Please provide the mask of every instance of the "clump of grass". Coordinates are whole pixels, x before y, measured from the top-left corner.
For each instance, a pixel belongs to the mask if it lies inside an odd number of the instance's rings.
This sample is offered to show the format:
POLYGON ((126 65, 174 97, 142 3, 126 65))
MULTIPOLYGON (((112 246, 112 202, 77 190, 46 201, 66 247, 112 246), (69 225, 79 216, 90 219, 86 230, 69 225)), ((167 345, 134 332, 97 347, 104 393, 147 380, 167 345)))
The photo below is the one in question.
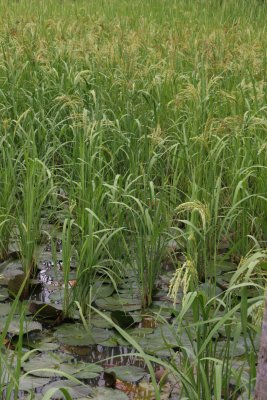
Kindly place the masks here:
POLYGON ((40 226, 43 207, 49 193, 52 189, 51 182, 51 175, 48 169, 42 161, 36 158, 34 159, 30 158, 26 155, 25 161, 20 172, 20 176, 21 182, 19 195, 20 197, 17 208, 17 217, 16 219, 18 231, 18 240, 22 265, 25 273, 29 277, 35 276, 37 259, 38 244, 40 243, 41 233, 41 228, 40 226))
POLYGON ((8 257, 9 249, 9 245, 14 224, 14 218, 16 203, 16 186, 17 182, 16 175, 16 170, 17 160, 14 159, 14 144, 10 143, 8 135, 3 135, 0 145, 0 185, 1 189, 0 194, 0 261, 4 260, 8 257))

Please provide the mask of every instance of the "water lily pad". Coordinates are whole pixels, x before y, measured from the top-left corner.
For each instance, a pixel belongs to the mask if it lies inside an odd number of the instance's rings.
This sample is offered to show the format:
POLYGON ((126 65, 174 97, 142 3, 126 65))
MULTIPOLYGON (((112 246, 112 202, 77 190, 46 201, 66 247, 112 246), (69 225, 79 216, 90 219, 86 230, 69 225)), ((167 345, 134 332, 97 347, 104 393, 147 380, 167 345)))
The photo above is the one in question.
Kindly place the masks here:
POLYGON ((1 270, 0 280, 0 284, 3 285, 7 286, 10 279, 12 279, 17 276, 22 275, 24 274, 22 266, 20 262, 8 262, 4 267, 2 271, 1 270))
MULTIPOLYGON (((9 324, 8 327, 8 333, 12 335, 13 336, 19 335, 19 334, 21 327, 21 323, 19 317, 15 316, 9 324)), ((42 326, 40 323, 28 320, 23 321, 23 332, 24 334, 28 333, 32 331, 38 331, 42 330, 42 326)), ((6 324, 6 318, 1 317, 3 318, 0 318, 0 331, 1 333, 4 329, 6 324)))
MULTIPOLYGON (((119 291, 119 296, 121 298, 127 299, 130 301, 139 302, 137 303, 141 302, 141 299, 140 292, 139 288, 131 289, 132 288, 127 288, 127 289, 119 291)), ((113 295, 117 297, 118 295, 118 294, 113 295)))
POLYGON ((88 364, 83 363, 79 362, 81 363, 77 363, 76 368, 77 372, 75 372, 73 376, 78 379, 93 379, 99 376, 99 374, 103 371, 103 367, 102 367, 99 365, 91 363, 86 363, 88 364))
MULTIPOLYGON (((235 345, 234 342, 230 342, 230 355, 231 353, 234 357, 238 357, 246 353, 246 349, 243 341, 241 337, 241 342, 237 342, 235 345)), ((219 358, 222 354, 224 354, 227 348, 228 343, 225 341, 218 341, 216 345, 216 353, 219 358)))
POLYGON ((12 378, 11 376, 13 372, 16 367, 17 361, 15 353, 11 350, 7 349, 3 347, 1 350, 5 353, 3 355, 5 358, 5 363, 1 362, 1 385, 4 385, 9 383, 12 378))
POLYGON ((27 370, 34 365, 35 370, 31 370, 34 371, 30 373, 33 375, 49 377, 62 377, 62 372, 77 379, 93 379, 99 376, 103 369, 102 367, 97 365, 88 363, 80 362, 62 362, 55 360, 53 364, 48 368, 53 368, 56 372, 45 371, 46 367, 47 369, 49 365, 44 363, 48 361, 45 357, 42 364, 42 366, 39 363, 39 367, 35 366, 35 361, 34 363, 31 359, 30 366, 23 367, 27 369, 27 370), (43 368, 43 370, 36 370, 43 368))
MULTIPOLYGON (((92 314, 91 319, 90 318, 91 323, 94 327, 101 328, 111 328, 113 327, 112 324, 107 321, 101 316, 98 314, 92 314)), ((110 312, 105 312, 104 314, 108 317, 110 318, 110 312)))
POLYGON ((122 366, 115 366, 110 368, 106 368, 105 371, 109 373, 113 372, 116 376, 119 379, 126 382, 137 382, 141 380, 147 372, 142 368, 134 366, 130 366, 124 365, 122 366))
POLYGON ((168 344, 173 345, 175 346, 177 343, 177 333, 174 327, 176 326, 174 325, 169 324, 165 324, 157 327, 154 332, 155 336, 157 336, 163 338, 168 344))
MULTIPOLYGON (((84 363, 80 362, 72 362, 74 359, 70 356, 62 353, 60 354, 50 352, 48 353, 37 354, 23 363, 23 369, 28 372, 32 375, 40 377, 49 378, 62 377, 62 372, 69 375, 78 377, 79 375, 83 376, 83 370, 87 370, 86 371, 89 377, 90 363, 88 367, 88 365, 84 363)), ((95 371, 93 368, 93 377, 97 376, 95 371)))
POLYGON ((62 307, 59 305, 54 304, 54 305, 45 303, 40 301, 31 301, 29 304, 29 311, 33 314, 35 318, 42 320, 48 320, 55 321, 63 318, 63 314, 62 307))
POLYGON ((202 291, 206 293, 212 293, 213 296, 216 295, 216 296, 221 294, 222 293, 222 289, 217 286, 213 285, 215 284, 212 285, 208 282, 207 282, 199 285, 197 290, 202 291), (211 291, 212 289, 212 292, 211 291), (214 292, 215 290, 215 293, 214 292))
POLYGON ((146 353, 153 355, 156 355, 160 357, 169 357, 173 355, 173 351, 172 348, 164 343, 163 340, 158 337, 154 338, 147 337, 139 340, 140 345, 146 353))
MULTIPOLYGON (((13 271, 8 271, 8 273, 6 273, 0 276, 0 284, 5 286, 9 286, 9 283, 12 281, 16 282, 16 278, 18 281, 20 285, 23 281, 25 277, 24 272, 21 270, 15 270, 13 271)), ((13 289, 9 288, 10 292, 13 289)))
POLYGON ((225 261, 221 262, 219 262, 216 266, 217 275, 218 274, 220 274, 228 272, 236 271, 237 267, 237 265, 231 262, 225 261))
POLYGON ((77 324, 65 323, 56 330, 54 334, 57 339, 60 343, 65 344, 71 346, 88 346, 96 344, 100 344, 112 336, 112 332, 108 330, 99 328, 93 328, 89 331, 86 330, 82 324, 77 324))
POLYGON ((114 333, 110 338, 100 344, 103 346, 106 347, 112 347, 123 346, 127 347, 129 344, 121 335, 115 332, 114 333))
POLYGON ((248 287, 248 293, 247 291, 248 298, 254 298, 258 296, 259 296, 259 289, 255 287, 248 287))
POLYGON ((155 354, 163 356, 168 356, 172 353, 172 349, 180 346, 182 341, 179 341, 179 334, 177 338, 176 335, 173 331, 169 325, 163 325, 156 328, 152 334, 148 334, 142 337, 135 336, 135 339, 140 345, 147 353, 155 355, 155 354))
POLYGON ((127 395, 123 392, 118 390, 109 388, 100 387, 96 389, 93 392, 91 399, 94 400, 127 400, 129 399, 127 395))
MULTIPOLYGON (((49 390, 53 388, 65 388, 67 389, 69 394, 72 399, 78 399, 82 397, 87 397, 91 395, 92 394, 92 390, 93 389, 88 386, 82 385, 80 385, 71 381, 66 380, 62 380, 60 381, 56 381, 49 384, 43 387, 42 392, 43 395, 49 390)), ((66 399, 63 393, 59 390, 51 397, 51 399, 56 400, 66 399)))
MULTIPOLYGON (((9 279, 7 285, 8 287, 8 291, 11 297, 16 297, 16 296, 19 292, 21 288, 21 287, 25 281, 25 278, 26 276, 24 272, 22 273, 19 271, 18 273, 9 279)), ((24 287, 23 291, 21 295, 23 298, 27 298, 29 294, 29 287, 24 286, 24 287)))
POLYGON ((0 318, 6 316, 10 313, 11 309, 11 304, 9 303, 1 303, 0 306, 0 318))
POLYGON ((80 356, 84 357, 86 356, 90 356, 92 353, 92 347, 90 346, 73 346, 65 344, 61 344, 60 347, 64 352, 73 355, 75 355, 75 357, 80 356))
POLYGON ((154 328, 142 328, 138 327, 133 329, 132 329, 128 332, 131 337, 138 338, 146 337, 148 335, 152 334, 154 332, 154 328))
POLYGON ((115 296, 104 298, 106 299, 97 299, 95 302, 97 306, 98 307, 103 310, 112 311, 121 310, 130 312, 131 311, 140 310, 141 308, 141 303, 137 300, 130 298, 123 298, 117 295, 113 295, 115 296))
POLYGON ((54 291, 49 295, 49 299, 51 302, 62 303, 64 298, 64 289, 58 289, 54 291))
POLYGON ((161 301, 157 301, 153 302, 152 306, 149 310, 151 314, 152 313, 162 317, 169 318, 174 311, 179 311, 182 307, 180 303, 176 303, 175 308, 169 303, 161 301))
POLYGON ((106 298, 112 295, 114 291, 114 289, 113 285, 104 283, 100 281, 99 282, 95 282, 95 283, 92 288, 92 297, 95 301, 95 299, 106 298))
POLYGON ((47 351, 53 351, 58 349, 60 344, 53 342, 55 337, 51 336, 44 336, 41 334, 37 335, 35 334, 34 336, 30 334, 25 337, 24 342, 23 342, 25 346, 31 349, 37 349, 42 352, 47 351))
POLYGON ((124 286, 123 287, 119 287, 118 290, 119 294, 125 297, 130 297, 128 296, 135 297, 140 297, 140 291, 139 287, 135 288, 132 289, 128 287, 128 282, 124 282, 124 286))
POLYGON ((4 287, 0 287, 0 302, 4 301, 9 298, 9 295, 8 290, 4 287))
POLYGON ((28 376, 24 376, 20 377, 19 384, 19 390, 24 391, 29 391, 43 386, 49 383, 50 379, 46 378, 37 377, 26 375, 28 376))

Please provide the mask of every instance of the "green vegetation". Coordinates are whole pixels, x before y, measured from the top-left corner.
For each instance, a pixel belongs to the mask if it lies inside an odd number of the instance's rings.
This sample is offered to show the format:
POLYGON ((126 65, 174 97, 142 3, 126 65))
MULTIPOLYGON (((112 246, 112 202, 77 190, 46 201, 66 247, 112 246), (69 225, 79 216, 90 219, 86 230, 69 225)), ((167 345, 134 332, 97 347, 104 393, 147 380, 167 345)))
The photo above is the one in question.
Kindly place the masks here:
MULTIPOLYGON (((43 398, 31 391, 45 386, 44 398, 56 398, 59 389, 48 380, 25 384, 26 377, 31 376, 31 363, 25 364, 37 350, 25 342, 28 307, 37 321, 31 330, 39 331, 40 323, 56 325, 63 323, 44 346, 50 351, 57 342, 82 353, 80 341, 84 340, 85 346, 127 346, 135 349, 148 368, 155 398, 160 400, 165 383, 156 379, 155 365, 161 365, 178 391, 173 394, 173 399, 252 399, 256 376, 257 342, 260 331, 267 266, 267 198, 266 193, 267 171, 267 85, 266 2, 258 0, 75 0, 0 1, 0 321, 0 398, 22 399, 21 387, 25 387, 31 398, 43 398), (64 342, 58 330, 68 330, 80 315, 82 334, 72 342, 64 332, 64 342), (41 279, 46 299, 33 299, 41 279), (153 318, 153 327, 135 327, 146 318, 153 318), (62 248, 57 249, 57 238, 62 241, 62 248), (55 284, 56 290, 48 286, 47 281, 55 284), (47 257, 55 263, 46 266, 47 257), (15 298, 9 310, 10 295, 15 298), (52 249, 43 250, 51 242, 52 249)), ((94 398, 96 392, 84 388, 82 366, 74 373, 65 359, 60 359, 53 369, 60 369, 64 378, 71 379, 61 393, 68 398, 94 398)), ((123 400, 124 393, 114 390, 106 395, 123 400)), ((99 376, 102 366, 97 373, 90 364, 85 371, 99 376)), ((37 376, 42 379, 56 376, 51 373, 37 376)))

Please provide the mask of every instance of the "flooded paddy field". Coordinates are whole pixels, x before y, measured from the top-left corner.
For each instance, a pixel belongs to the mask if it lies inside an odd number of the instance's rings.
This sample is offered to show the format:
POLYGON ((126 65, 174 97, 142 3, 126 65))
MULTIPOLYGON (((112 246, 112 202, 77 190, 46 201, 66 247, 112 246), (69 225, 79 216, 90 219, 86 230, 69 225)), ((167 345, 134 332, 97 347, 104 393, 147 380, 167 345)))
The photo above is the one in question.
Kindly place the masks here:
POLYGON ((0 400, 92 399, 129 400, 251 400, 260 396, 260 377, 265 367, 258 363, 264 309, 267 267, 267 199, 266 195, 267 167, 266 123, 267 117, 266 2, 258 0, 131 0, 40 0, 0 1, 0 360, 0 400))

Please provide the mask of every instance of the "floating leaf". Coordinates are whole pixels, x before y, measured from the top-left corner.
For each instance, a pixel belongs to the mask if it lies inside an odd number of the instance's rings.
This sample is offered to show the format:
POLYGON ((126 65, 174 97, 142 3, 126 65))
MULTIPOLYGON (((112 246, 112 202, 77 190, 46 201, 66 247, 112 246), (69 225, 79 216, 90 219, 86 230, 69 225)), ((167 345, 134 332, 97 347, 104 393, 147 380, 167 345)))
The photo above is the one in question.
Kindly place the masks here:
POLYGON ((33 356, 22 364, 23 368, 26 372, 30 372, 32 375, 40 377, 62 377, 61 372, 69 373, 72 375, 77 372, 73 366, 75 364, 70 364, 70 361, 73 360, 73 357, 63 354, 56 354, 51 352, 49 353, 44 353, 33 356), (52 369, 55 371, 48 371, 45 369, 52 369))
POLYGON ((139 381, 143 378, 146 373, 146 371, 142 368, 134 366, 130 366, 124 365, 122 366, 116 366, 109 368, 105 368, 105 372, 111 373, 111 372, 115 373, 116 377, 121 380, 127 382, 137 382, 139 381))
MULTIPOLYGON (((32 331, 38 331, 42 330, 42 326, 40 323, 32 321, 26 320, 25 320, 22 325, 23 332, 24 334, 28 333, 32 331)), ((12 335, 13 336, 19 335, 21 327, 21 323, 19 317, 15 316, 8 326, 8 333, 12 335)), ((4 329, 6 324, 6 319, 2 317, 1 319, 0 317, 0 329, 1 333, 4 329)))
POLYGON ((175 334, 169 325, 164 325, 156 328, 152 334, 147 334, 143 337, 135 336, 135 339, 140 345, 144 350, 146 352, 150 354, 155 354, 163 356, 168 356, 172 353, 172 349, 180 346, 181 341, 179 341, 179 334, 177 338, 175 334))
POLYGON ((124 393, 121 391, 109 388, 99 387, 93 391, 92 400, 129 400, 128 396, 124 393))
POLYGON ((128 298, 130 294, 131 297, 139 297, 140 295, 140 290, 138 286, 136 288, 132 288, 128 287, 130 286, 128 281, 123 281, 123 286, 121 285, 118 286, 118 291, 120 294, 121 295, 127 295, 128 298))
POLYGON ((9 303, 1 303, 0 306, 0 318, 6 316, 10 313, 11 309, 11 304, 9 303))
POLYGON ((112 332, 108 330, 99 328, 93 328, 89 331, 86 330, 82 324, 77 324, 65 323, 56 330, 54 334, 57 339, 60 343, 65 344, 71 346, 88 346, 96 344, 100 344, 112 336, 112 332))
MULTIPOLYGON (((60 381, 56 381, 49 384, 43 387, 42 392, 43 395, 51 389, 56 388, 66 388, 69 394, 72 399, 78 399, 82 397, 87 397, 91 395, 92 394, 92 390, 93 389, 88 386, 82 385, 80 385, 71 381, 66 380, 62 380, 60 381)), ((66 399, 63 393, 59 390, 51 397, 51 399, 56 400, 66 399)))
POLYGON ((5 363, 1 362, 1 372, 0 387, 10 382, 12 373, 16 367, 17 362, 16 357, 16 353, 11 350, 7 349, 7 350, 2 348, 1 351, 3 352, 2 357, 4 356, 5 358, 5 363))
POLYGON ((102 367, 99 365, 91 363, 86 363, 88 364, 82 363, 77 363, 76 368, 76 369, 80 369, 76 372, 75 372, 73 376, 78 379, 93 379, 99 376, 99 374, 103 371, 103 367, 102 367))
MULTIPOLYGON (((19 272, 19 273, 8 280, 8 285, 7 283, 8 289, 8 293, 9 291, 10 296, 15 297, 19 292, 25 280, 26 275, 23 273, 19 272)), ((25 286, 23 290, 23 294, 21 296, 25 298, 29 295, 28 290, 29 288, 25 286)))
MULTIPOLYGON (((98 328, 111 328, 113 327, 112 324, 107 321, 101 316, 98 314, 93 313, 91 316, 90 321, 92 325, 98 328)), ((110 318, 110 312, 105 312, 104 314, 108 317, 110 318)))
POLYGON ((9 280, 14 278, 15 277, 20 275, 24 275, 23 269, 21 263, 17 262, 7 262, 9 263, 5 264, 3 269, 1 268, 2 270, 0 276, 0 284, 4 285, 8 285, 9 280))
POLYGON ((228 343, 225 341, 218 341, 216 344, 216 353, 218 357, 222 356, 227 351, 227 347, 229 344, 229 353, 235 357, 238 357, 244 355, 246 351, 244 340, 241 336, 237 343, 235 343, 232 341, 228 342, 228 343))
POLYGON ((52 302, 62 303, 64 298, 64 289, 58 289, 54 291, 49 295, 49 300, 52 302))
POLYGON ((113 285, 104 283, 100 281, 96 282, 95 282, 92 288, 92 298, 93 300, 101 298, 106 298, 112 295, 114 291, 114 289, 113 285))
POLYGON ((77 356, 81 356, 83 357, 88 356, 92 354, 92 350, 91 346, 73 346, 65 344, 61 344, 61 346, 60 346, 63 351, 69 354, 71 354, 77 356))
POLYGON ((124 346, 126 347, 130 344, 118 333, 114 332, 114 333, 110 338, 100 344, 103 346, 106 347, 111 347, 124 346))
POLYGON ((129 334, 133 337, 136 338, 140 337, 138 338, 146 337, 148 335, 152 334, 154 332, 154 328, 142 328, 139 327, 129 330, 129 334))
POLYGON ((0 302, 4 301, 9 298, 9 295, 8 290, 4 287, 0 287, 0 302))
MULTIPOLYGON (((223 261, 225 262, 219 262, 216 266, 216 271, 217 275, 223 273, 229 272, 236 271, 237 267, 237 265, 231 262, 223 261)), ((213 268, 214 270, 214 265, 213 268)))
POLYGON ((159 338, 153 338, 145 337, 147 338, 142 338, 139 342, 139 344, 147 354, 156 355, 162 357, 170 357, 173 353, 172 349, 168 345, 164 344, 163 340, 159 338))
POLYGON ((181 305, 181 304, 176 303, 175 308, 175 310, 170 303, 171 302, 161 301, 155 301, 149 311, 154 314, 159 315, 166 318, 170 318, 170 317, 174 310, 178 311, 182 306, 181 305))
POLYGON ((59 305, 53 305, 44 303, 40 301, 31 301, 29 304, 29 309, 32 314, 34 314, 34 317, 41 320, 57 321, 63 319, 63 314, 62 307, 59 305))
POLYGON ((24 370, 28 372, 34 376, 51 378, 52 377, 62 377, 62 372, 63 372, 76 378, 77 379, 93 379, 99 376, 99 374, 103 371, 102 367, 96 364, 80 362, 76 362, 74 358, 63 353, 58 354, 49 352, 49 353, 36 355, 32 357, 27 361, 23 365, 24 370), (53 369, 53 372, 49 370, 46 369, 53 369))
POLYGON ((131 311, 140 310, 141 308, 141 303, 137 300, 135 300, 131 298, 122 298, 117 295, 113 295, 115 296, 104 298, 106 299, 97 299, 95 302, 98 308, 109 311, 123 310, 124 311, 131 311))
POLYGON ((29 391, 43 386, 49 383, 50 379, 46 378, 37 377, 26 375, 28 376, 21 376, 19 380, 19 390, 24 391, 29 391))
POLYGON ((31 336, 33 335, 27 335, 24 340, 24 345, 32 349, 37 349, 40 351, 53 351, 58 349, 59 348, 59 344, 53 342, 54 338, 53 336, 43 336, 40 334, 33 337, 31 336))
POLYGON ((211 287, 211 284, 209 282, 205 282, 205 283, 200 284, 197 289, 198 290, 202 291, 206 293, 212 293, 212 295, 216 295, 216 296, 221 294, 222 293, 222 289, 217 286, 213 284, 211 287), (215 294, 214 292, 215 290, 215 294))

